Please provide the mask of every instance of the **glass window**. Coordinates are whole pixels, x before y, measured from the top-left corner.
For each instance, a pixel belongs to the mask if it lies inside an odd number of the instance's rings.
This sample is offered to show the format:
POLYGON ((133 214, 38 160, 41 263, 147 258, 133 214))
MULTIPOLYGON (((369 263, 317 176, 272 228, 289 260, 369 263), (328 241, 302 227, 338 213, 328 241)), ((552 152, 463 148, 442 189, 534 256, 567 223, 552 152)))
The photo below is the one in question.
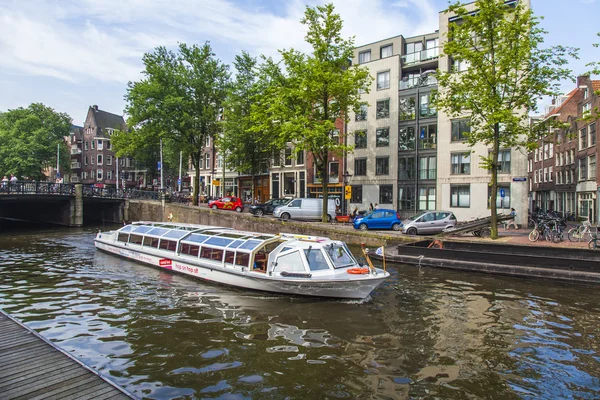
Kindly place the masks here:
POLYGON ((379 192, 379 204, 392 204, 393 202, 393 185, 380 185, 379 192))
POLYGON ((292 164, 292 149, 288 147, 288 148, 285 149, 285 166, 291 166, 292 164))
POLYGON ((297 156, 296 161, 296 165, 304 165, 304 151, 299 151, 296 156, 297 156))
POLYGON ((451 192, 450 207, 470 207, 470 185, 465 185, 463 186, 451 186, 451 192))
POLYGON ((275 271, 302 272, 306 271, 303 262, 299 251, 295 251, 288 254, 282 255, 277 258, 276 263, 273 269, 275 271))
POLYGON ((399 175, 398 180, 415 180, 415 161, 414 157, 400 157, 399 160, 399 175))
POLYGON ((470 119, 459 119, 457 120, 452 120, 451 125, 451 141, 455 142, 458 141, 464 141, 468 140, 468 136, 470 132, 470 119))
POLYGON ((388 147, 389 145, 389 127, 384 127, 386 128, 377 128, 376 131, 376 147, 388 147))
POLYGON ((451 155, 451 174, 470 174, 470 153, 455 153, 451 155))
POLYGON ((356 149, 361 148, 366 148, 367 146, 367 130, 360 130, 354 132, 355 143, 355 147, 356 149))
POLYGON ((511 151, 510 149, 506 149, 504 150, 500 150, 498 156, 498 173, 510 173, 511 171, 511 151))
POLYGON ((369 49, 368 51, 364 51, 359 53, 359 64, 362 64, 371 61, 371 52, 369 49))
POLYGON ((406 43, 405 47, 406 49, 405 53, 408 54, 416 52, 420 52, 423 48, 423 43, 421 42, 416 42, 414 43, 406 43))
POLYGON ((592 146, 596 144, 596 124, 594 123, 589 125, 589 145, 592 146))
POLYGON ((304 253, 308 263, 310 270, 325 270, 330 269, 324 256, 321 250, 311 249, 305 249, 304 253))
POLYGON ((586 180, 587 178, 587 159, 585 158, 581 158, 583 159, 579 159, 579 180, 586 180))
MULTIPOLYGON (((497 209, 511 209, 510 203, 510 199, 511 195, 510 186, 498 185, 497 192, 496 201, 496 205, 497 209), (504 194, 504 196, 501 195, 504 194)), ((491 199, 491 187, 488 186, 488 208, 490 208, 489 200, 491 199)))
POLYGON ((102 154, 97 154, 97 165, 102 165, 103 163, 103 158, 102 154))
POLYGON ((393 48, 391 44, 390 45, 382 46, 380 49, 380 58, 386 58, 392 56, 393 50, 392 52, 393 48))
POLYGON ((596 176, 596 156, 594 155, 590 155, 588 158, 588 163, 589 169, 588 167, 589 173, 588 173, 590 181, 591 180, 595 180, 596 176))
POLYGON ((352 185, 352 191, 350 203, 362 203, 363 199, 363 189, 362 185, 352 185))
POLYGON ((436 147, 437 127, 436 123, 431 125, 425 125, 420 127, 419 142, 419 149, 435 149, 436 147))
POLYGON ((94 140, 92 140, 91 143, 91 148, 94 149, 95 149, 95 145, 96 141, 94 140))
POLYGON ((390 71, 386 71, 382 72, 377 73, 377 88, 378 90, 389 89, 390 87, 390 71))
POLYGON ((399 150, 415 150, 415 128, 411 126, 412 127, 403 127, 399 128, 399 150))
POLYGON ((387 118, 389 117, 390 109, 390 101, 391 100, 387 99, 385 100, 381 100, 377 101, 376 106, 376 118, 378 119, 383 118, 387 118))
MULTIPOLYGON (((205 169, 210 169, 210 154, 206 153, 208 154, 205 154, 205 169)), ((125 160, 122 160, 122 164, 123 162, 125 160)))
POLYGON ((431 101, 431 95, 429 94, 422 94, 424 95, 420 95, 420 100, 419 113, 420 117, 425 118, 436 117, 437 113, 436 109, 432 106, 431 101))
POLYGON ((586 127, 580 130, 580 140, 579 142, 580 150, 587 148, 587 127, 586 127))
POLYGON ((360 107, 359 111, 355 114, 355 121, 363 121, 367 120, 368 106, 368 104, 361 104, 360 107))
POLYGON ((398 191, 399 205, 399 210, 415 210, 415 203, 414 205, 415 197, 415 189, 414 185, 412 186, 400 186, 398 191))
POLYGON ((354 171, 354 175, 357 176, 366 176, 367 172, 367 159, 365 158, 358 158, 356 159, 355 160, 354 171))
POLYGON ((419 179, 423 180, 432 179, 436 179, 436 173, 437 161, 436 156, 428 156, 424 157, 419 157, 419 179))
POLYGON ((419 187, 419 210, 436 210, 436 191, 435 187, 419 187))
POLYGON ((399 121, 408 120, 415 120, 415 96, 400 98, 398 107, 399 121))
POLYGON ((390 157, 387 156, 383 157, 376 157, 376 175, 389 175, 389 158, 390 157))

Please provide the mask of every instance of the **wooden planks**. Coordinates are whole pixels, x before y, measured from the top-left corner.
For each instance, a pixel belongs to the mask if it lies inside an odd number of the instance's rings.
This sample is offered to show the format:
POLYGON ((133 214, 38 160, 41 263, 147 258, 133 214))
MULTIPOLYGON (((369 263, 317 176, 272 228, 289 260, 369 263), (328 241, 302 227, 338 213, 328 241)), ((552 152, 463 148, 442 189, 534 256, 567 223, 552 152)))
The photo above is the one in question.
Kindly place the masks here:
POLYGON ((55 399, 69 400, 82 399, 129 399, 135 397, 109 382, 44 339, 37 333, 14 320, 0 309, 0 399, 4 400, 13 399, 26 399, 30 400, 55 399))

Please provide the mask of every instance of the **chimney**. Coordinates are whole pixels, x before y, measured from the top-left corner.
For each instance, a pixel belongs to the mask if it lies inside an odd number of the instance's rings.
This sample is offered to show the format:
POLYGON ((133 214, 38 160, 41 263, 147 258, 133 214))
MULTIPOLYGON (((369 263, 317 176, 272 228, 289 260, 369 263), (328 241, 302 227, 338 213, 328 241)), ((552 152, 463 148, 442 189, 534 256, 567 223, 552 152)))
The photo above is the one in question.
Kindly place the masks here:
POLYGON ((96 111, 98 111, 98 106, 97 105, 93 105, 92 108, 96 111))

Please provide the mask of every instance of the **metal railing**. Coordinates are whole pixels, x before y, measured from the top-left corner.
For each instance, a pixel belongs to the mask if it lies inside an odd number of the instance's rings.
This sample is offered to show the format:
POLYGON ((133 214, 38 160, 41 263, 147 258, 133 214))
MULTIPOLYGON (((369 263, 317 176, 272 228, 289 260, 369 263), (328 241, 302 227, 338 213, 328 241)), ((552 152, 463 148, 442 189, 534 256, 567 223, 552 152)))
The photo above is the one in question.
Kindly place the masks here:
POLYGON ((0 185, 0 195, 11 194, 17 194, 21 195, 26 194, 61 195, 74 196, 75 194, 74 184, 65 184, 46 182, 24 181, 15 181, 13 182, 2 182, 0 185))

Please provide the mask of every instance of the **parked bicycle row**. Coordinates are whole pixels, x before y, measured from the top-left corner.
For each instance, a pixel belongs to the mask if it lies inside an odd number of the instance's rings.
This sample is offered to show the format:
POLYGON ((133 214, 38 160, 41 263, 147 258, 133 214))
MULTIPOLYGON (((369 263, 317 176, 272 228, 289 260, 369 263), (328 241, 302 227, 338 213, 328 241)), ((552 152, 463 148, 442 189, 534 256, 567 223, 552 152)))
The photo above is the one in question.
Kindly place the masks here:
POLYGON ((567 238, 571 242, 587 242, 590 249, 597 249, 598 231, 598 227, 593 227, 591 223, 587 221, 567 229, 567 220, 561 217, 550 215, 545 213, 535 215, 534 217, 530 217, 530 221, 533 225, 533 229, 529 235, 529 240, 535 242, 542 238, 549 242, 557 243, 563 241, 567 238))

